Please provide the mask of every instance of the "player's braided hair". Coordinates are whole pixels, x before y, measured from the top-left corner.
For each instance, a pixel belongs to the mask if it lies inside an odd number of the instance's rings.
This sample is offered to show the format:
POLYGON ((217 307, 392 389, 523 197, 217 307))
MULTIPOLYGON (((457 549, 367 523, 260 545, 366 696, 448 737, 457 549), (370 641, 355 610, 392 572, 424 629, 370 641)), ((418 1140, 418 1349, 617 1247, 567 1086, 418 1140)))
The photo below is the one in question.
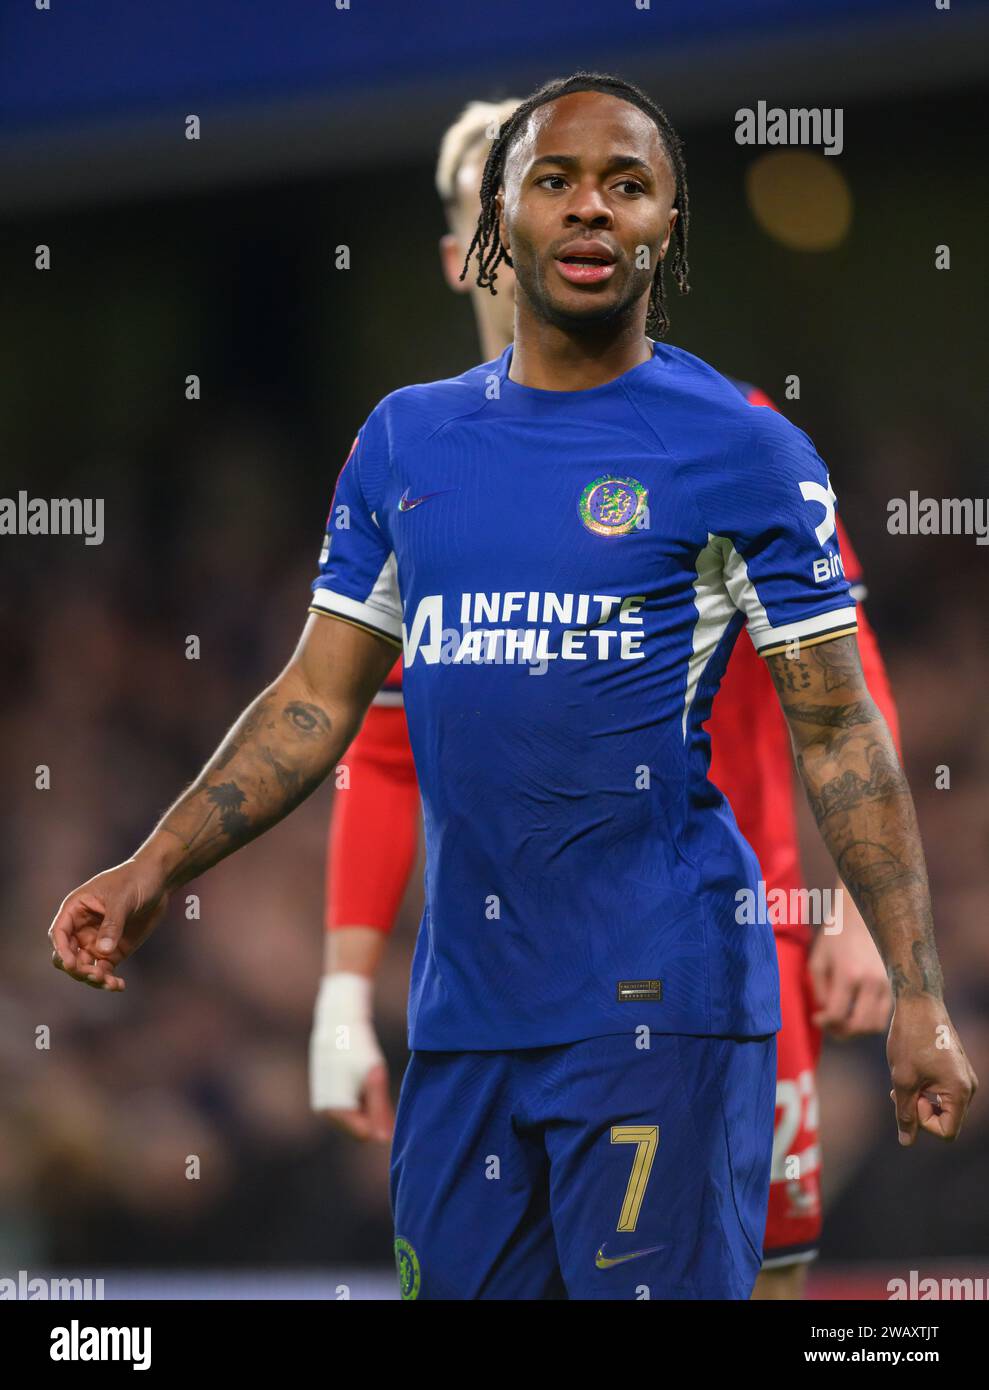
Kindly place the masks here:
MULTIPOLYGON (((532 112, 542 105, 574 92, 594 91, 612 95, 637 106, 655 122, 671 164, 675 180, 674 204, 680 212, 674 228, 671 268, 679 293, 689 293, 687 249, 689 221, 689 203, 682 143, 667 115, 637 86, 613 75, 580 71, 568 77, 550 80, 522 102, 502 126, 490 149, 483 173, 480 192, 481 208, 476 230, 466 256, 460 279, 466 277, 471 257, 476 249, 478 262, 477 285, 494 293, 498 266, 503 260, 510 268, 513 263, 500 238, 496 194, 503 181, 507 153, 532 112)), ((655 272, 649 298, 646 328, 657 337, 664 337, 669 327, 664 280, 664 261, 660 259, 655 272)))

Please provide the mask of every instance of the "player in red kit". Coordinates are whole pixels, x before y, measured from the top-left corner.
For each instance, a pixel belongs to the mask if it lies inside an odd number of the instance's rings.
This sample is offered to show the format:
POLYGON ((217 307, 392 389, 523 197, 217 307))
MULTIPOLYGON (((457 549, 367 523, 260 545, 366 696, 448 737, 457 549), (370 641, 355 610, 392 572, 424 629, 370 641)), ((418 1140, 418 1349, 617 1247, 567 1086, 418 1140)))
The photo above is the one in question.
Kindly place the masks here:
MULTIPOLYGON (((783 1027, 779 1035, 776 1127, 763 1267, 753 1297, 799 1298, 807 1262, 814 1256, 821 1226, 815 1073, 823 1029, 840 1038, 885 1029, 892 999, 880 957, 850 895, 842 895, 840 921, 817 923, 817 935, 791 904, 803 905, 789 733, 766 664, 747 640, 735 645, 708 727, 712 743, 711 779, 729 799, 742 833, 756 851, 764 874, 766 902, 770 909, 779 955, 783 1027)), ((415 863, 419 821, 418 791, 401 698, 401 661, 397 662, 346 757, 348 778, 335 797, 329 837, 325 962, 310 1047, 310 1084, 313 1109, 328 1113, 357 1137, 388 1140, 393 1122, 387 1075, 371 1019, 372 981, 415 863), (347 1025, 348 1047, 338 1047, 340 1025, 347 1025)), ((472 103, 443 138, 436 181, 451 227, 440 245, 448 284, 460 293, 470 288, 458 278, 477 216, 479 183, 490 142, 517 102, 472 103)), ((470 289, 485 361, 496 357, 513 338, 513 272, 502 266, 497 296, 470 289)), ((860 607, 857 640, 869 690, 897 739, 896 714, 875 637, 860 607)), ((856 600, 863 597, 858 563, 839 521, 839 547, 856 600)), ((758 389, 735 383, 754 408, 774 407, 758 389)))

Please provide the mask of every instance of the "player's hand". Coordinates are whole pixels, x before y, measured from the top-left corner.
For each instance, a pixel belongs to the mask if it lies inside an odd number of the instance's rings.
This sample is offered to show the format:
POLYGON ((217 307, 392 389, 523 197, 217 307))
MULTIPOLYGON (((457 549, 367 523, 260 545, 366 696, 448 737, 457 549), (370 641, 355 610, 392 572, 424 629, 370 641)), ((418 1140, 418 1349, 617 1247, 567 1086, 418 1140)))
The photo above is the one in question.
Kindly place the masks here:
POLYGON ((808 967, 818 1007, 812 1018, 814 1024, 836 1040, 886 1031, 892 1006, 892 993, 884 965, 864 920, 845 891, 841 930, 835 933, 819 930, 810 953, 808 967))
POLYGON ((930 995, 901 996, 896 1005, 887 1043, 887 1055, 893 1087, 890 1094, 895 1106, 899 1141, 903 1146, 912 1146, 920 1129, 939 1138, 952 1141, 959 1135, 967 1109, 979 1083, 943 1004, 930 995))
POLYGON ((116 970, 150 934, 161 918, 167 905, 168 895, 161 873, 148 863, 135 857, 95 876, 65 897, 48 931, 53 966, 80 982, 102 990, 122 991, 126 984, 116 970))
POLYGON ((345 972, 333 972, 322 977, 310 1040, 309 1061, 310 1098, 312 1108, 358 1139, 388 1142, 392 1137, 394 1122, 387 1067, 371 1021, 370 1008, 372 981, 367 977, 345 972))

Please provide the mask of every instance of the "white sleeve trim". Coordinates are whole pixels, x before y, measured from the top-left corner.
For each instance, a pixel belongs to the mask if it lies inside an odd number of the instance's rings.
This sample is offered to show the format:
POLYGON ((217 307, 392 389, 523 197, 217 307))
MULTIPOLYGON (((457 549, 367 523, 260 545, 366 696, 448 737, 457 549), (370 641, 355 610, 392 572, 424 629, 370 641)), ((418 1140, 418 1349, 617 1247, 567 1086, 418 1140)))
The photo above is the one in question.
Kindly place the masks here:
POLYGON ((400 643, 402 639, 402 610, 397 578, 396 556, 391 552, 383 566, 367 599, 360 601, 321 585, 313 591, 311 606, 322 611, 334 614, 384 634, 400 643))
POLYGON ((724 566, 725 584, 735 606, 746 615, 747 627, 752 641, 759 655, 769 654, 771 649, 780 649, 795 641, 814 638, 820 640, 829 635, 856 631, 857 617, 855 604, 847 605, 819 614, 774 627, 749 576, 745 560, 728 540, 724 566))
POLYGON ((707 544, 697 557, 694 585, 697 616, 692 635, 692 651, 689 659, 681 725, 682 735, 686 739, 688 720, 702 676, 736 612, 736 608, 726 589, 724 578, 724 548, 730 544, 727 539, 709 534, 707 544))
POLYGON ((827 636, 854 632, 857 628, 857 613, 854 604, 773 628, 769 627, 753 633, 751 623, 749 629, 758 654, 768 654, 770 650, 784 647, 793 643, 813 639, 820 640, 827 636))

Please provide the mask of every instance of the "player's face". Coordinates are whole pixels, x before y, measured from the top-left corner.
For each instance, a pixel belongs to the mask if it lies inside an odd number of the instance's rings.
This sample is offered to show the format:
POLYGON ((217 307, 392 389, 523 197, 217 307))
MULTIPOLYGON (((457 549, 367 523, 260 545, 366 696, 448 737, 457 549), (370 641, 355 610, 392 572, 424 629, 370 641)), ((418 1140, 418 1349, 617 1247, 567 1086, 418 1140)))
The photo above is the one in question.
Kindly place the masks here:
POLYGON ((571 94, 538 108, 508 154, 502 198, 501 238, 512 256, 521 296, 541 317, 566 329, 626 314, 648 294, 659 257, 665 254, 677 213, 673 205, 675 182, 657 127, 641 109, 608 94, 585 92, 571 94))

